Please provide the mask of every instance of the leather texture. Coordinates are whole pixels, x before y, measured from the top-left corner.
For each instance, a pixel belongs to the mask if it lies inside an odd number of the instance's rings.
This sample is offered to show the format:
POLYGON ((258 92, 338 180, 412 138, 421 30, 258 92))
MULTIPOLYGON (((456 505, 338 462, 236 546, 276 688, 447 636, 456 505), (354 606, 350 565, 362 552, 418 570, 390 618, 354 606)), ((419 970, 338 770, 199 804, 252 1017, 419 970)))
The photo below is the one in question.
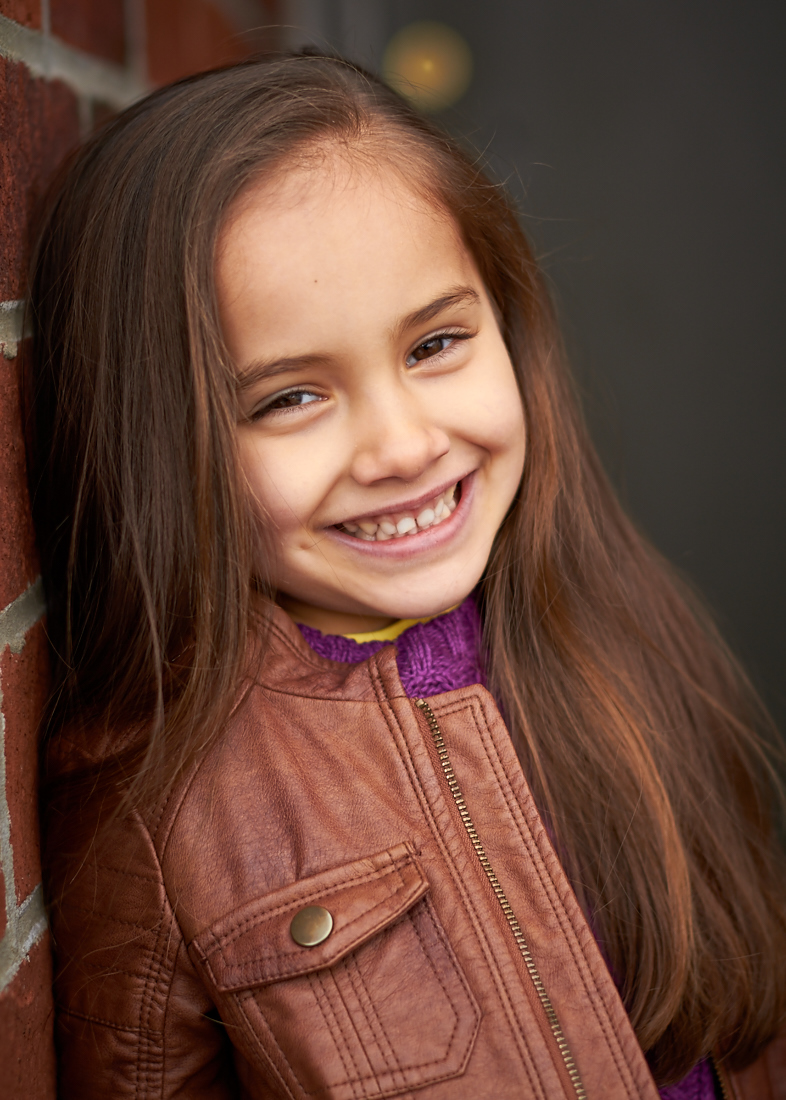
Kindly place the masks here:
MULTIPOLYGON (((52 811, 48 840, 53 933, 56 946, 60 1093, 63 1100, 116 1098, 214 1100, 357 1100, 393 1096, 434 1100, 573 1100, 577 1097, 530 972, 451 795, 425 716, 401 688, 392 646, 361 665, 341 665, 316 656, 284 613, 275 612, 266 658, 220 737, 154 812, 118 817, 102 795, 65 794, 52 811), (333 932, 317 947, 300 947, 288 932, 293 915, 314 904, 333 914, 333 932)), ((429 699, 479 838, 527 941, 590 1100, 657 1100, 657 1090, 613 982, 542 823, 502 720, 489 692, 476 685, 429 699)), ((94 757, 94 747, 70 743, 62 767, 82 767, 94 757)), ((752 1090, 735 1074, 740 1100, 764 1100, 770 1093, 752 1090)))

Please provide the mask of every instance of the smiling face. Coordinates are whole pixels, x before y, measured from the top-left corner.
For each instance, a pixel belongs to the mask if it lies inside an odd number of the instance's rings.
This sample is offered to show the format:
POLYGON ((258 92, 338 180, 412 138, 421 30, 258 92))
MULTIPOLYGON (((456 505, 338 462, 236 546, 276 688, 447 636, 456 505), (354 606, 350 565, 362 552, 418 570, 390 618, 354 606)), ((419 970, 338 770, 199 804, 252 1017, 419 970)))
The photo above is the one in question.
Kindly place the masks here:
POLYGON ((370 630, 393 619, 429 616, 457 604, 474 588, 484 571, 495 535, 516 493, 524 465, 525 435, 523 411, 513 369, 483 283, 452 222, 403 183, 397 173, 366 168, 337 157, 321 170, 298 169, 241 197, 224 231, 217 256, 216 276, 222 327, 240 382, 239 448, 241 465, 263 521, 272 526, 277 553, 273 577, 279 600, 297 619, 334 634, 370 630))

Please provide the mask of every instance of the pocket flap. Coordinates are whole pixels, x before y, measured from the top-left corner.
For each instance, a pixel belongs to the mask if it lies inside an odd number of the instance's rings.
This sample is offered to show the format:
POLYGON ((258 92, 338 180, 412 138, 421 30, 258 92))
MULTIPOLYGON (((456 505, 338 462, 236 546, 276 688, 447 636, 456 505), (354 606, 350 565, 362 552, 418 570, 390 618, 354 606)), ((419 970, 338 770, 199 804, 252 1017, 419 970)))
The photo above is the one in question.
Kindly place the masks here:
POLYGON ((307 974, 332 965, 402 915, 429 890, 429 884, 410 845, 403 843, 385 851, 299 881, 243 905, 197 935, 190 946, 219 992, 270 984, 281 979, 307 974), (326 908, 333 918, 333 929, 323 942, 313 947, 298 946, 289 930, 293 916, 304 908, 317 905, 326 908))

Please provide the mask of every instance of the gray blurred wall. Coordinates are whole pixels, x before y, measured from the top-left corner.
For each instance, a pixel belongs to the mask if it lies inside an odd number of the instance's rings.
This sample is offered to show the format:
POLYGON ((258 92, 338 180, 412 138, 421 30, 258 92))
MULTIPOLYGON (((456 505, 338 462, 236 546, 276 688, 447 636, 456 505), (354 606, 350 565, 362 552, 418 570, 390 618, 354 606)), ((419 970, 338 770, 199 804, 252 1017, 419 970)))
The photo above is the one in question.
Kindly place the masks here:
POLYGON ((786 5, 758 0, 473 0, 291 0, 286 9, 293 45, 315 40, 376 68, 389 35, 414 20, 437 19, 459 29, 474 50, 475 76, 467 96, 442 119, 483 151, 517 196, 554 291, 596 442, 624 501, 645 532, 700 588, 782 724, 786 727, 786 582, 783 557, 786 532, 786 241, 784 141, 786 5))

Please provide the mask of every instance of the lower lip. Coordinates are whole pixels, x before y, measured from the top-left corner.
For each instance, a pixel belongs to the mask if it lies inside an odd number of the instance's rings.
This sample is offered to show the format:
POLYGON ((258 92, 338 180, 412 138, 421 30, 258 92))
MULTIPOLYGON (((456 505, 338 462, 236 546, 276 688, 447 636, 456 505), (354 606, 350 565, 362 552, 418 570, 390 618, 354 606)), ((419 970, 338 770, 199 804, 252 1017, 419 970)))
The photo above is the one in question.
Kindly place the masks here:
POLYGON ((449 517, 437 525, 426 529, 413 536, 408 535, 381 541, 360 539, 341 531, 334 527, 327 529, 329 537, 336 540, 361 555, 394 560, 407 560, 426 552, 440 549, 458 535, 465 525, 470 512, 474 495, 475 476, 474 472, 461 480, 461 495, 456 507, 449 517))

